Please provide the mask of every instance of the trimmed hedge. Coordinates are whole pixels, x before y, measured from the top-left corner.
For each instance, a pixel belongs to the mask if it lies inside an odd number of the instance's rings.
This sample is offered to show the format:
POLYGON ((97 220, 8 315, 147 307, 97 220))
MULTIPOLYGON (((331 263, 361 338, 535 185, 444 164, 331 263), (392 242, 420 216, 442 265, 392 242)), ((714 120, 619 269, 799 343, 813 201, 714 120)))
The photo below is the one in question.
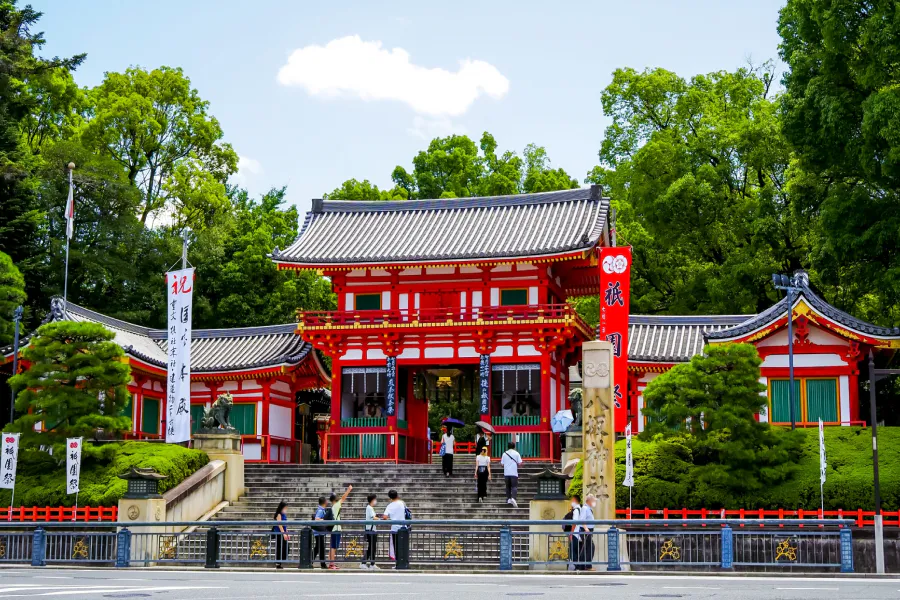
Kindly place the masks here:
MULTIPOLYGON (((125 442, 120 444, 108 444, 88 450, 87 442, 83 455, 78 502, 80 506, 115 506, 127 489, 127 482, 116 477, 134 467, 151 467, 168 477, 158 483, 161 492, 172 488, 209 462, 209 455, 199 450, 193 450, 170 444, 139 442, 125 442)), ((75 502, 75 495, 66 495, 65 459, 60 463, 59 459, 43 452, 27 451, 21 453, 17 471, 15 500, 16 506, 72 506, 75 502)), ((0 490, 0 506, 8 506, 10 502, 10 490, 0 490)))
MULTIPOLYGON (((689 448, 675 441, 644 441, 633 439, 635 486, 632 491, 634 508, 745 509, 815 509, 820 505, 818 429, 804 429, 795 433, 803 438, 802 452, 795 475, 782 484, 754 494, 736 495, 697 482, 689 448)), ((857 509, 873 510, 872 429, 831 427, 824 430, 828 465, 827 480, 824 487, 826 510, 857 509)), ((894 511, 900 509, 900 428, 882 427, 879 431, 879 462, 883 510, 894 511)), ((625 443, 623 439, 616 444, 617 508, 628 508, 628 490, 621 485, 625 470, 625 443)), ((581 493, 582 464, 579 463, 569 489, 570 494, 581 493)))

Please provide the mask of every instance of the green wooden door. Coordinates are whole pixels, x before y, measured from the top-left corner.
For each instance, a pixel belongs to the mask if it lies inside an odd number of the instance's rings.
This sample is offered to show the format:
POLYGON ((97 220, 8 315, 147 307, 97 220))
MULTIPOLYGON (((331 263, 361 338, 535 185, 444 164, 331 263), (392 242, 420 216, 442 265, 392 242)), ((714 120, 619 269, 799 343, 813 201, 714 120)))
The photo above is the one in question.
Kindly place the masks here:
MULTIPOLYGON (((778 423, 789 423, 791 420, 790 416, 789 391, 789 380, 771 380, 771 397, 772 409, 771 422, 778 423)), ((800 395, 800 380, 795 379, 794 384, 794 397, 795 421, 802 421, 800 395)))
POLYGON ((235 403, 232 407, 230 415, 230 423, 243 435, 254 435, 256 432, 256 403, 235 403))
POLYGON ((157 399, 144 397, 143 401, 142 416, 142 430, 144 433, 155 434, 159 434, 159 418, 160 414, 159 409, 160 401, 157 399))
POLYGON ((817 422, 820 417, 825 422, 838 422, 837 380, 833 379, 810 379, 806 381, 806 391, 808 422, 817 422))
POLYGON ((205 405, 192 405, 190 410, 191 418, 191 434, 196 433, 200 427, 202 419, 204 415, 205 411, 205 405))

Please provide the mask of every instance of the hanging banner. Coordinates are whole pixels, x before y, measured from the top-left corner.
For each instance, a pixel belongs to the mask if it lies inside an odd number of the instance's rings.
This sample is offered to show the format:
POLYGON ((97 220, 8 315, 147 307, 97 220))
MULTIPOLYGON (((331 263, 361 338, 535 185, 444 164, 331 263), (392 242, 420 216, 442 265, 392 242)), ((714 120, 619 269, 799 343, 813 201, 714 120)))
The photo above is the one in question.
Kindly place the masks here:
POLYGON ((392 356, 388 356, 386 360, 386 381, 387 379, 385 394, 385 416, 393 416, 396 411, 396 385, 397 381, 396 362, 396 357, 392 356))
POLYGON ((632 435, 631 424, 630 422, 625 426, 626 448, 626 469, 623 482, 623 486, 628 487, 634 487, 634 474, 632 448, 632 435))
POLYGON ((630 288, 630 276, 632 253, 630 245, 622 247, 601 247, 600 252, 600 320, 598 328, 598 340, 611 342, 613 349, 613 375, 615 412, 614 423, 616 432, 624 432, 628 419, 626 398, 627 388, 627 354, 630 288))
POLYGON ((19 437, 20 433, 2 433, 2 445, 0 445, 0 452, 2 452, 2 463, 0 463, 0 488, 5 489, 14 489, 15 485, 18 451, 19 437))
POLYGON ((490 409, 490 378, 491 374, 490 355, 481 353, 480 358, 480 411, 481 415, 489 415, 490 409))
POLYGON ((167 290, 168 340, 167 352, 168 356, 166 419, 166 443, 180 443, 190 440, 190 371, 192 307, 192 297, 194 273, 193 267, 166 273, 167 290))
POLYGON ((79 491, 82 444, 83 438, 67 438, 66 468, 67 476, 67 494, 77 494, 79 491))
POLYGON ((826 482, 827 463, 824 435, 824 425, 823 420, 819 417, 819 439, 820 461, 820 483, 823 484, 826 482))

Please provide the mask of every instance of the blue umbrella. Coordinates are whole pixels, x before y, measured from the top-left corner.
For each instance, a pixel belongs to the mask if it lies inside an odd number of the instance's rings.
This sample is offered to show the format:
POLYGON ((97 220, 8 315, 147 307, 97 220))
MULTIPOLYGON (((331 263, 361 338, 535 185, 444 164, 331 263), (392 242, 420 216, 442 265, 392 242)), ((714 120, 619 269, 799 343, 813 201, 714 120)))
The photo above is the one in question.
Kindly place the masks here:
POLYGON ((560 433, 565 432, 574 421, 574 417, 571 410, 560 410, 551 418, 551 428, 553 432, 560 433))
POLYGON ((464 422, 456 418, 450 417, 443 419, 442 423, 446 426, 451 427, 462 427, 465 425, 464 422))

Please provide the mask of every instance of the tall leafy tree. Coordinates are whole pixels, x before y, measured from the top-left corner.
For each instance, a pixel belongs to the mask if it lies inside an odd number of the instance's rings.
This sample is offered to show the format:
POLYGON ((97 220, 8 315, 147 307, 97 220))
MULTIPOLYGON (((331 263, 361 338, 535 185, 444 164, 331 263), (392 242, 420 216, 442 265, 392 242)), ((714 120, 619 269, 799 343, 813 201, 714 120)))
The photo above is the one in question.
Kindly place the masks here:
POLYGON ((780 15, 781 56, 791 69, 784 75, 783 119, 785 135, 797 153, 798 174, 791 184, 795 211, 813 216, 815 225, 811 255, 820 278, 832 288, 829 300, 871 320, 889 325, 900 323, 900 131, 900 72, 897 67, 900 52, 900 9, 896 3, 855 0, 788 0, 780 15))
POLYGON ((129 401, 127 386, 131 379, 130 367, 124 360, 124 350, 114 342, 114 333, 97 323, 61 321, 46 324, 39 328, 31 342, 23 351, 23 357, 30 365, 25 371, 9 379, 9 383, 17 393, 16 410, 20 417, 9 427, 22 433, 22 445, 26 448, 37 448, 42 445, 51 446, 57 451, 63 450, 66 437, 114 436, 131 428, 131 418, 123 415, 129 401), (34 431, 39 423, 43 431, 34 431))
POLYGON ((14 332, 13 314, 16 308, 25 301, 24 280, 20 272, 7 254, 0 252, 0 346, 7 345, 13 340, 14 332))

